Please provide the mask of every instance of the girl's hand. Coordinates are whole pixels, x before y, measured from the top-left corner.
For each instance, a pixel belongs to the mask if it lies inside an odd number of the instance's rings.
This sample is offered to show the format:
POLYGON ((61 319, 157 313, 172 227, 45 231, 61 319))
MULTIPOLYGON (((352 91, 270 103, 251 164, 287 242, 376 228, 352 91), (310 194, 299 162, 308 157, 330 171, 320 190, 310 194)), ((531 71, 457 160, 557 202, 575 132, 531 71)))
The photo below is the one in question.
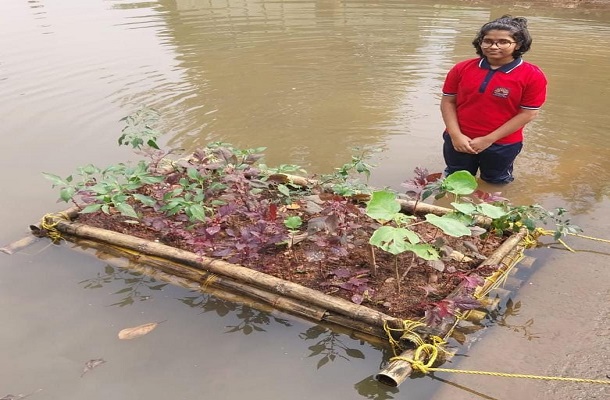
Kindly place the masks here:
POLYGON ((476 154, 480 153, 486 149, 493 144, 493 141, 486 137, 477 137, 477 138, 470 140, 470 146, 476 154))
POLYGON ((476 154, 476 152, 473 148, 471 143, 472 143, 471 139, 467 136, 462 134, 457 134, 459 135, 451 136, 451 139, 454 149, 459 152, 465 153, 476 154))

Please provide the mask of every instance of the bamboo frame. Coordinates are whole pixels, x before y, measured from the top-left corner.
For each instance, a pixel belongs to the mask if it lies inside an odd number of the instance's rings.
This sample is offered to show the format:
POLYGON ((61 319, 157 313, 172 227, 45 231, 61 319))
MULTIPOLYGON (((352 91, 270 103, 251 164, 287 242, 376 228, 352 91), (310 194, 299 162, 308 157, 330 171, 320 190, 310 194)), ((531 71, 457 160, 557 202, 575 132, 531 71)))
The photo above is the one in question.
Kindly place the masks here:
MULTIPOLYGON (((73 208, 60 213, 45 216, 45 220, 65 238, 75 243, 83 243, 87 246, 113 252, 134 261, 155 267, 165 273, 198 283, 203 287, 209 286, 221 292, 233 293, 246 299, 314 321, 340 327, 354 334, 379 340, 388 339, 384 326, 395 329, 402 327, 402 321, 381 312, 334 297, 309 288, 238 265, 189 252, 162 244, 99 228, 89 226, 71 221, 78 213, 78 209, 73 208)), ((411 364, 407 361, 396 359, 374 377, 379 381, 390 386, 399 386, 412 372, 411 364)), ((494 253, 484 261, 482 265, 495 265, 502 264, 504 259, 517 250, 527 231, 523 230, 514 234, 502 243, 494 253)), ((442 215, 452 210, 424 203, 399 199, 402 211, 410 213, 432 213, 438 215, 442 215)), ((455 324, 456 318, 447 318, 435 327, 443 336, 448 334, 455 324)), ((510 262, 498 272, 500 277, 505 276, 515 264, 510 262)), ((409 349, 401 354, 401 358, 412 358, 415 350, 409 349)), ((487 221, 481 220, 478 224, 485 225, 487 221)), ((478 292, 485 292, 484 287, 478 292)), ((304 181, 299 183, 312 183, 304 181)))
POLYGON ((88 254, 90 249, 96 250, 99 254, 116 256, 110 260, 104 257, 105 261, 116 267, 130 269, 135 271, 175 285, 187 287, 207 293, 224 300, 247 305, 258 310, 270 313, 277 310, 285 312, 290 315, 295 315, 349 336, 382 346, 387 346, 387 338, 382 330, 377 330, 367 327, 372 334, 365 333, 366 329, 354 329, 355 323, 347 323, 339 316, 315 306, 297 302, 292 299, 273 294, 203 271, 198 270, 163 259, 127 250, 116 246, 75 237, 65 238, 74 244, 76 249, 80 249, 88 254))

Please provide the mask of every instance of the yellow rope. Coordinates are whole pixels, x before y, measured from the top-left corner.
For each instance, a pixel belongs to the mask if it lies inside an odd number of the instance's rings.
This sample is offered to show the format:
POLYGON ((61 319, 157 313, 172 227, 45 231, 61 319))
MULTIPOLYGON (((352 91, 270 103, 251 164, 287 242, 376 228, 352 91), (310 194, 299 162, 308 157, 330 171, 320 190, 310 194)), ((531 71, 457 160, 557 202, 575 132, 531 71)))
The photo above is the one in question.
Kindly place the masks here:
POLYGON ((606 243, 610 243, 610 240, 592 237, 584 235, 582 235, 574 233, 568 233, 568 235, 587 239, 591 240, 598 241, 606 243))
POLYGON ((410 341, 418 346, 420 346, 425 343, 421 336, 413 330, 419 327, 426 327, 427 325, 423 321, 402 320, 402 327, 398 328, 389 328, 387 321, 384 321, 383 328, 386 333, 389 342, 395 355, 397 354, 397 349, 402 349, 402 346, 399 341, 393 338, 392 331, 398 331, 402 332, 401 339, 405 339, 410 341))
POLYGON ((206 289, 215 282, 217 281, 218 276, 212 273, 209 273, 203 282, 201 282, 201 288, 205 290, 206 289))
MULTIPOLYGON (((532 236, 537 243, 537 237, 544 236, 554 236, 555 232, 554 231, 546 230, 542 228, 538 228, 533 232, 532 236)), ((583 235, 575 233, 567 233, 567 235, 573 236, 577 237, 605 243, 610 243, 610 240, 599 238, 583 235)), ((573 249, 565 243, 562 239, 558 239, 558 242, 562 244, 565 248, 571 252, 578 252, 573 249)))
POLYGON ((46 233, 53 243, 58 243, 62 238, 61 233, 55 227, 63 220, 69 220, 68 214, 64 212, 53 214, 46 214, 42 219, 40 225, 41 227, 46 233))
POLYGON ((410 359, 405 357, 393 357, 389 361, 400 360, 405 361, 410 363, 412 368, 425 374, 432 372, 443 372, 482 375, 501 377, 548 380, 589 383, 610 384, 610 380, 577 378, 567 377, 547 376, 526 374, 506 373, 486 371, 466 370, 460 370, 445 368, 432 367, 438 355, 439 348, 432 344, 423 344, 417 348, 414 354, 414 358, 410 359), (428 354, 428 361, 424 362, 424 357, 422 351, 428 354))

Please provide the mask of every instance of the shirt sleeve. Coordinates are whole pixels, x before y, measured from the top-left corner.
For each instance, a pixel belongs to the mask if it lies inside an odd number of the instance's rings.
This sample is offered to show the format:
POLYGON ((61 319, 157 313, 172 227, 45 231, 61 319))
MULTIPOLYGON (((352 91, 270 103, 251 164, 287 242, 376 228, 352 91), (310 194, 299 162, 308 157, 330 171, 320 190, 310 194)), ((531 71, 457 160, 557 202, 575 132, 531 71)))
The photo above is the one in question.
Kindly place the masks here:
POLYGON ((539 69, 535 68, 529 81, 523 93, 521 101, 520 108, 534 110, 540 109, 546 100, 547 80, 543 72, 539 69))
POLYGON ((442 90, 443 96, 456 96, 458 91, 459 79, 459 75, 458 69, 456 64, 447 74, 442 90))

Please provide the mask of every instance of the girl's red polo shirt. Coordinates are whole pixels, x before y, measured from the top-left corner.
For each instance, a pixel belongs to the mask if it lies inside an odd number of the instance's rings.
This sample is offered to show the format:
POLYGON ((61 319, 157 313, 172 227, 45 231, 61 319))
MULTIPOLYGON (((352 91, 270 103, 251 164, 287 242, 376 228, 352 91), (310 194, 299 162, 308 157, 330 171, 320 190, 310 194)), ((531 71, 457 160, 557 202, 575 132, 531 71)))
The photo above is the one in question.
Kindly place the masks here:
MULTIPOLYGON (((462 133, 471 138, 484 136, 490 133, 519 113, 520 109, 537 110, 542 106, 546 98, 546 90, 547 80, 543 73, 538 67, 519 58, 493 71, 485 58, 477 58, 457 63, 448 73, 443 88, 443 96, 456 96, 458 122, 462 133)), ((523 141, 522 128, 495 142, 499 144, 517 143, 523 141)))

